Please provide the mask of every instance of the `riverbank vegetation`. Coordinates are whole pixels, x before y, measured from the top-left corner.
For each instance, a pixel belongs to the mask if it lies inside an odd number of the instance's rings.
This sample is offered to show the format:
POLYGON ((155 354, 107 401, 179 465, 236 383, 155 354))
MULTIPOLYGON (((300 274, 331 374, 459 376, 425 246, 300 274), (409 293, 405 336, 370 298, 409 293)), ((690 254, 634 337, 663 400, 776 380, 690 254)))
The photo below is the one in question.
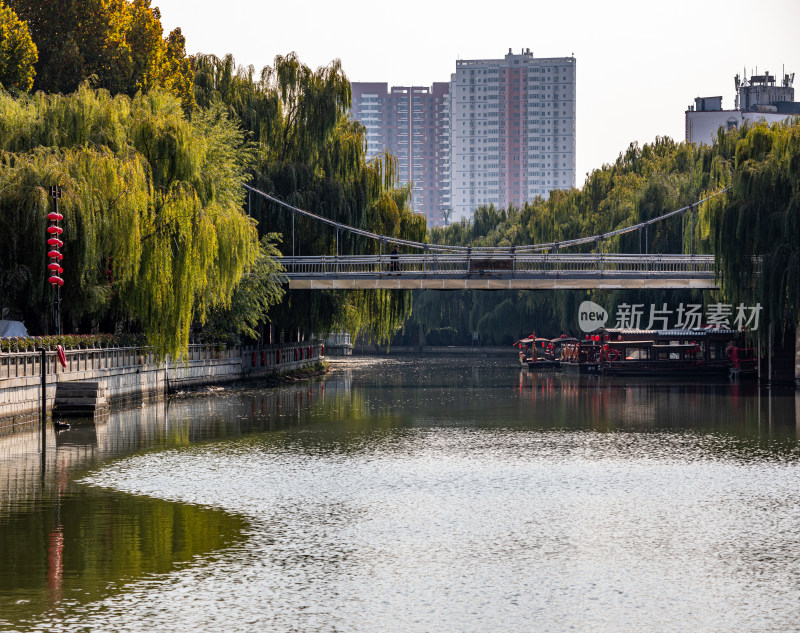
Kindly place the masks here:
POLYGON ((63 216, 63 317, 66 331, 113 330, 116 323, 137 323, 158 352, 176 354, 187 347, 191 324, 204 318, 209 309, 230 305, 237 283, 254 262, 258 251, 255 228, 242 210, 248 153, 243 150, 242 133, 220 108, 198 111, 190 120, 185 117, 178 97, 156 90, 131 98, 83 87, 70 95, 0 96, 0 271, 25 283, 3 283, 2 305, 19 314, 33 331, 44 332, 50 327, 52 296, 46 273, 46 217, 52 203, 47 191, 49 184, 60 183, 63 193, 59 209, 63 216))
POLYGON ((391 236, 422 240, 425 236, 425 220, 408 209, 409 189, 397 186, 393 156, 367 162, 365 128, 349 119, 350 85, 337 60, 313 72, 294 55, 280 56, 256 78, 252 68, 238 68, 231 57, 186 56, 179 28, 163 39, 159 12, 146 0, 52 4, 34 0, 18 0, 1 6, 0 54, 11 49, 28 51, 24 56, 3 58, 0 104, 0 313, 23 320, 34 334, 53 331, 53 292, 47 283, 45 234, 49 186, 59 183, 63 192, 59 210, 64 215, 62 319, 66 332, 141 331, 158 353, 179 356, 186 348, 192 327, 227 336, 231 331, 258 339, 269 319, 290 338, 342 328, 386 341, 410 314, 410 293, 285 293, 276 258, 281 252, 355 252, 368 246, 301 220, 259 198, 246 197, 245 181, 281 199, 339 221, 391 236))
POLYGON ((149 0, 51 3, 43 0, 0 0, 0 263, 0 316, 23 319, 33 334, 53 333, 52 288, 47 284, 45 231, 50 185, 61 184, 64 239, 62 322, 67 333, 142 333, 159 353, 181 356, 192 330, 223 337, 232 334, 264 339, 267 323, 290 339, 341 330, 379 342, 388 342, 402 327, 416 338, 420 330, 437 345, 471 341, 475 331, 482 343, 503 344, 538 328, 542 335, 573 329, 578 303, 590 296, 612 311, 622 302, 677 304, 710 300, 700 293, 499 292, 285 291, 278 255, 377 253, 395 238, 467 246, 517 246, 598 234, 649 219, 732 186, 727 194, 647 230, 582 247, 610 252, 717 253, 725 300, 763 304, 767 319, 797 320, 800 303, 800 143, 797 126, 758 125, 720 134, 712 146, 697 147, 663 138, 642 146, 632 144, 616 161, 592 172, 581 189, 558 191, 519 206, 478 208, 473 220, 427 231, 424 219, 410 208, 410 186, 398 182, 395 158, 389 153, 367 161, 365 127, 350 119, 351 86, 338 60, 314 71, 290 53, 258 72, 251 66, 238 66, 232 56, 186 55, 180 28, 164 37, 159 14, 149 0), (385 245, 317 224, 243 188, 246 183, 287 203, 342 223, 387 236, 385 245), (762 275, 752 276, 752 257, 762 258, 762 275))
MULTIPOLYGON (((238 67, 232 57, 197 56, 194 61, 197 101, 202 107, 221 102, 241 124, 256 153, 251 172, 254 187, 292 205, 346 225, 362 228, 385 236, 424 241, 426 233, 424 217, 412 212, 409 205, 410 188, 397 186, 395 157, 387 153, 372 161, 366 160, 366 132, 363 126, 349 118, 351 94, 349 82, 338 61, 314 71, 300 62, 295 54, 277 57, 273 65, 256 74, 253 67, 238 67)), ((411 292, 403 291, 292 291, 269 313, 277 328, 308 334, 340 329, 378 341, 388 341, 411 313, 411 292)), ((255 194, 248 196, 247 212, 255 221, 260 235, 275 231, 282 233, 281 253, 289 255, 350 253, 377 253, 380 244, 313 222, 255 194)))
POLYGON ((662 137, 641 147, 633 143, 616 161, 592 172, 581 189, 552 192, 549 198, 500 209, 487 205, 476 210, 473 221, 463 221, 430 230, 430 242, 466 246, 513 246, 560 241, 583 236, 601 234, 639 223, 693 203, 731 185, 731 190, 691 210, 646 229, 571 250, 637 253, 716 253, 722 293, 679 291, 540 291, 454 292, 422 291, 414 293, 414 312, 405 329, 415 342, 421 326, 429 342, 440 344, 468 344, 474 331, 484 344, 508 344, 534 330, 549 337, 577 329, 577 310, 581 300, 592 299, 604 306, 612 317, 621 303, 677 307, 680 303, 741 302, 750 307, 759 302, 763 308, 761 335, 767 331, 762 324, 775 320, 795 324, 800 316, 800 142, 800 123, 768 126, 763 123, 719 133, 712 146, 696 146, 662 137), (761 258, 762 275, 752 275, 755 258, 761 258))

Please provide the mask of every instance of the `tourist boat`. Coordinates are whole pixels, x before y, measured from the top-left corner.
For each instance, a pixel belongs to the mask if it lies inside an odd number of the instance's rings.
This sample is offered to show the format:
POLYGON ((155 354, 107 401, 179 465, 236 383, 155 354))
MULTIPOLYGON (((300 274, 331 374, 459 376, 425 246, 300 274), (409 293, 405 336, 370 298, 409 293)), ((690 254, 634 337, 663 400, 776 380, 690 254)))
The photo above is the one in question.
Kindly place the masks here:
POLYGON ((589 336, 588 334, 585 339, 564 345, 561 354, 561 367, 568 372, 573 372, 581 374, 598 374, 601 368, 603 348, 601 342, 601 336, 596 334, 589 336))
POLYGON ((561 363, 562 353, 565 346, 578 342, 577 338, 562 334, 559 338, 551 339, 547 345, 545 353, 545 359, 554 363, 556 363, 556 367, 559 367, 561 363))
POLYGON ((731 371, 730 348, 738 336, 737 331, 705 328, 682 330, 606 330, 602 335, 602 372, 608 375, 643 376, 649 375, 683 377, 698 376, 727 376, 731 371))
POLYGON ((535 334, 532 334, 527 337, 521 339, 513 343, 513 347, 519 349, 519 362, 521 366, 526 366, 531 354, 531 345, 535 339, 535 334))
POLYGON ((548 338, 536 337, 534 333, 528 337, 520 340, 514 344, 519 347, 519 358, 520 364, 530 369, 553 369, 558 367, 559 364, 545 358, 547 347, 552 341, 548 338))

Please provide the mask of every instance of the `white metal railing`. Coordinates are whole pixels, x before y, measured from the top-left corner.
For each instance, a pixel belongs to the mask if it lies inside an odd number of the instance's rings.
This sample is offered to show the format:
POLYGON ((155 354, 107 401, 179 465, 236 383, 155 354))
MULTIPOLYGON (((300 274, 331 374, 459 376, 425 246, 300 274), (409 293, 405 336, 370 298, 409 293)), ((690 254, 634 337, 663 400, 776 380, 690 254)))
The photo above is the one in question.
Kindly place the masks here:
MULTIPOLYGON (((302 342, 284 344, 262 348, 236 346, 220 349, 214 345, 190 344, 186 355, 176 363, 169 362, 170 366, 197 361, 230 359, 242 362, 243 368, 268 367, 277 367, 302 361, 317 360, 321 357, 322 351, 319 343, 309 343, 302 342)), ((62 368, 58 363, 57 351, 46 351, 46 359, 48 374, 64 374, 150 365, 155 362, 154 356, 146 349, 136 347, 65 350, 66 367, 62 368)), ((37 376, 41 376, 41 355, 39 351, 31 350, 22 352, 0 352, 0 380, 37 376)))
POLYGON ((271 345, 264 347, 248 347, 242 348, 241 356, 243 370, 248 371, 260 369, 268 369, 310 361, 317 361, 323 358, 324 354, 321 342, 297 342, 271 345))
MULTIPOLYGON (((62 369, 58 364, 57 351, 47 351, 46 360, 48 367, 48 374, 78 372, 131 366, 141 364, 143 359, 150 358, 147 353, 138 348, 97 348, 91 349, 65 350, 65 357, 67 365, 62 369)), ((0 353, 0 380, 41 375, 41 355, 39 351, 30 350, 22 352, 6 352, 0 353)))
POLYGON ((654 255, 586 254, 509 254, 441 254, 437 253, 419 254, 352 256, 320 256, 284 257, 280 259, 288 279, 324 277, 377 277, 390 276, 417 277, 441 277, 489 275, 502 278, 532 276, 585 276, 589 275, 642 277, 675 276, 708 278, 715 276, 714 255, 658 254, 654 255))

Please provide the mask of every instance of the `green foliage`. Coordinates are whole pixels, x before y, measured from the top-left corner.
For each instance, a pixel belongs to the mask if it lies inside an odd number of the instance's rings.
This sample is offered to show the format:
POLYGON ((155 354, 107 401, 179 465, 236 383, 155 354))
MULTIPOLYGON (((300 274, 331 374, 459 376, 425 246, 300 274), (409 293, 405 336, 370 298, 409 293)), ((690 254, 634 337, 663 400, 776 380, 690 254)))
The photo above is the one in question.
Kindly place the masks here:
POLYGON ((107 334, 92 334, 88 335, 37 336, 21 337, 6 337, 0 338, 0 352, 10 353, 32 351, 41 348, 51 351, 56 350, 58 345, 62 346, 64 350, 95 349, 118 347, 144 346, 146 342, 143 338, 128 335, 118 336, 107 334))
POLYGON ((179 356, 188 344, 189 330, 194 321, 202 323, 209 308, 229 306, 236 286, 257 255, 255 224, 242 213, 243 185, 252 155, 244 144, 242 134, 220 107, 201 111, 189 122, 176 96, 156 91, 130 99, 84 88, 69 96, 39 94, 16 100, 0 94, 0 148, 4 151, 0 165, 0 270, 13 271, 22 266, 30 272, 30 282, 16 291, 14 302, 31 328, 46 331, 52 291, 45 282, 45 216, 52 206, 46 187, 58 182, 65 192, 59 207, 64 216, 64 271, 63 311, 69 330, 86 321, 96 323, 112 311, 122 318, 138 321, 158 353, 179 356))
POLYGON ((263 72, 267 75, 256 80, 254 67, 237 67, 232 56, 228 55, 222 59, 209 55, 199 54, 193 58, 194 88, 196 100, 200 107, 207 108, 218 102, 224 104, 230 115, 238 120, 250 139, 258 143, 268 143, 273 136, 273 125, 276 121, 280 106, 278 93, 272 90, 268 81, 267 69, 263 72))
MULTIPOLYGON (((237 68, 232 57, 199 56, 195 59, 196 99, 202 106, 222 102, 231 114, 235 114, 256 146, 257 160, 253 173, 253 185, 293 205, 346 224, 393 237, 424 241, 426 228, 424 218, 411 212, 408 205, 410 189, 396 186, 396 162, 391 154, 367 163, 365 128, 349 118, 350 86, 338 60, 315 70, 306 67, 294 53, 276 58, 273 66, 263 69, 257 79, 253 67, 237 68)), ((411 313, 411 296, 409 292, 390 291, 348 292, 291 291, 270 315, 279 330, 323 334, 339 327, 381 341, 388 341, 411 313)), ((330 254, 341 253, 377 252, 389 247, 336 231, 292 214, 281 207, 252 194, 247 206, 262 235, 277 232, 283 235, 283 254, 330 254)))
POLYGON ((256 340, 260 336, 256 330, 260 325, 269 321, 269 310, 280 302, 284 295, 282 269, 276 259, 281 254, 276 245, 279 239, 276 234, 265 235, 261 240, 258 254, 248 270, 235 290, 230 303, 227 307, 215 307, 210 312, 205 331, 224 333, 240 333, 256 340))
POLYGON ((38 51, 27 26, 17 15, 13 10, 0 1, 0 85, 7 90, 22 92, 28 92, 33 85, 35 73, 34 67, 38 58, 38 51))
MULTIPOLYGON (((749 305, 760 302, 764 309, 766 322, 796 324, 800 319, 800 119, 795 118, 793 123, 768 126, 762 123, 743 129, 735 138, 735 168, 732 191, 723 199, 715 201, 706 212, 709 218, 711 240, 717 257, 717 263, 725 291, 733 302, 744 302, 749 305), (760 259, 760 274, 754 274, 755 258, 760 259)), ((782 328, 776 328, 776 334, 782 334, 782 328)))
POLYGON ((159 10, 151 6, 151 0, 60 0, 10 0, 11 7, 28 23, 32 37, 39 50, 35 88, 47 92, 70 93, 88 79, 97 87, 132 96, 141 91, 163 88, 178 96, 187 113, 195 107, 191 64, 185 53, 185 40, 179 28, 175 29, 164 39, 159 10))

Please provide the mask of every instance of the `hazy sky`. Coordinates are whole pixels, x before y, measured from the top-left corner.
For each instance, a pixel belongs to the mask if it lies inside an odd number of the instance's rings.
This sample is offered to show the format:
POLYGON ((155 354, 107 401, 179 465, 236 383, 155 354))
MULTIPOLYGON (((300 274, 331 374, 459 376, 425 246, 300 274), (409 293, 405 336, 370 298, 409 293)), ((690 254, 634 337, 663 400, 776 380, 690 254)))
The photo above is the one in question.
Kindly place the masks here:
POLYGON ((582 186, 586 172, 612 161, 633 141, 643 144, 663 135, 684 140, 684 112, 695 97, 723 95, 723 108, 733 108, 735 73, 769 70, 772 74, 795 73, 796 100, 800 100, 800 0, 638 0, 519 2, 408 0, 381 3, 373 0, 255 2, 243 0, 151 0, 160 9, 165 30, 180 26, 186 38, 188 53, 233 54, 237 63, 261 68, 272 63, 275 55, 296 51, 303 62, 314 68, 339 58, 350 81, 385 81, 392 85, 429 85, 435 81, 448 81, 458 59, 502 58, 511 46, 516 52, 529 47, 536 57, 576 56, 577 71, 577 185, 582 186))

